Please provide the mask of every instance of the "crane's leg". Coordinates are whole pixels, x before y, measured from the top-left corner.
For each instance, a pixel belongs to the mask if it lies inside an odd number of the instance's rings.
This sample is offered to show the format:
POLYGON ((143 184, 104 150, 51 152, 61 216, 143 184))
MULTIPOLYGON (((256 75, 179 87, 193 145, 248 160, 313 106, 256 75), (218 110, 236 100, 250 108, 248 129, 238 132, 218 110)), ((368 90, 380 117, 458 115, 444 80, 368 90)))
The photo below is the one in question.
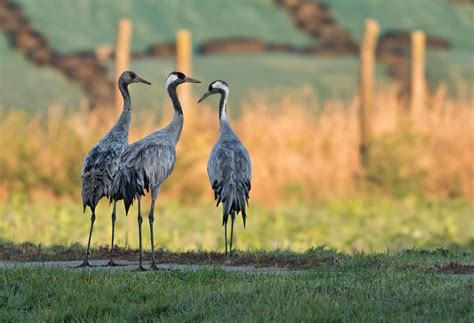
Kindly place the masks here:
POLYGON ((231 213, 231 225, 230 242, 230 253, 229 251, 230 255, 232 252, 233 236, 233 230, 234 226, 235 214, 233 213, 231 213))
POLYGON ((139 197, 137 198, 138 202, 138 219, 139 239, 139 266, 137 269, 137 271, 146 271, 142 264, 142 224, 143 220, 141 214, 141 197, 139 197))
POLYGON ((89 235, 87 249, 85 259, 83 263, 77 266, 77 268, 87 267, 91 266, 89 263, 88 259, 90 255, 90 248, 91 238, 93 230, 93 225, 95 221, 95 210, 93 210, 91 216, 91 222, 89 235))
POLYGON ((114 236, 116 217, 116 201, 114 201, 112 215, 111 214, 112 224, 112 237, 111 242, 110 259, 107 265, 108 266, 116 266, 117 264, 113 261, 114 253, 114 236))
POLYGON ((158 190, 153 190, 152 193, 152 198, 149 216, 150 235, 151 241, 152 259, 152 263, 150 268, 154 270, 158 270, 155 259, 154 242, 154 233, 153 229, 154 219, 154 210, 157 197, 158 193, 158 190))
POLYGON ((228 248, 227 233, 227 222, 225 222, 224 225, 224 232, 225 248, 225 254, 227 257, 228 253, 228 248))

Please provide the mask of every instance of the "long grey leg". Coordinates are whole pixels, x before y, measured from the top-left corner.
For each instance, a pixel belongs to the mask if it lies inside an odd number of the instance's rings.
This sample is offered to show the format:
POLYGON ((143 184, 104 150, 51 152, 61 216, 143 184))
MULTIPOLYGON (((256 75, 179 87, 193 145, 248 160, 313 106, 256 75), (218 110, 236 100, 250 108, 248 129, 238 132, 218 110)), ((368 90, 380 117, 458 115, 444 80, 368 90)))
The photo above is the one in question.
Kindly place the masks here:
POLYGON ((90 255, 90 247, 92 234, 93 230, 93 226, 95 221, 95 210, 92 211, 90 222, 91 221, 89 236, 88 241, 87 249, 85 259, 83 263, 76 267, 78 268, 85 267, 89 267, 90 265, 88 259, 90 255))
POLYGON ((116 266, 115 262, 113 261, 114 253, 114 236, 116 217, 116 201, 114 201, 112 215, 111 214, 112 224, 112 235, 111 244, 110 255, 110 259, 107 265, 110 266, 116 266))
POLYGON ((233 212, 231 215, 231 225, 230 242, 230 255, 232 252, 233 236, 234 223, 235 217, 234 213, 233 212))
POLYGON ((147 270, 143 267, 142 262, 142 224, 143 220, 141 214, 141 197, 140 197, 136 200, 138 200, 138 219, 139 239, 139 267, 136 269, 139 271, 144 271, 147 270))
POLYGON ((157 270, 158 268, 156 265, 155 257, 154 244, 154 233, 153 229, 154 219, 154 210, 157 197, 158 193, 158 190, 153 190, 152 193, 152 198, 150 210, 149 215, 150 236, 152 255, 152 260, 151 269, 157 270))
POLYGON ((228 253, 228 247, 227 232, 227 222, 225 222, 224 227, 224 232, 225 248, 225 254, 227 257, 228 253))

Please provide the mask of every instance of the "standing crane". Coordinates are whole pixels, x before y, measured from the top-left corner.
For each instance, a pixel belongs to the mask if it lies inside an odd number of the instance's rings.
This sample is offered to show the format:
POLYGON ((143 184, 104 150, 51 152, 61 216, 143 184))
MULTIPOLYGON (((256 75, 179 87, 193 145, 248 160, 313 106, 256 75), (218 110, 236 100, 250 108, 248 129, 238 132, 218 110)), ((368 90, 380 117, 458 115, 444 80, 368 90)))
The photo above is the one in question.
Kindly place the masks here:
MULTIPOLYGON (((81 178, 82 180, 82 192, 83 208, 85 213, 87 205, 91 210, 91 222, 85 261, 78 267, 85 267, 90 266, 88 259, 90 254, 90 246, 94 223, 96 218, 95 211, 97 205, 101 198, 105 196, 109 197, 110 187, 117 168, 119 158, 121 154, 128 145, 128 137, 131 120, 131 100, 128 88, 128 85, 135 83, 143 83, 151 85, 151 83, 139 77, 134 72, 128 71, 124 71, 121 75, 118 81, 118 86, 124 100, 123 110, 118 120, 112 129, 98 142, 91 149, 84 160, 81 178)), ((116 216, 116 203, 114 201, 112 215, 112 239, 109 265, 114 266, 113 256, 114 240, 114 231, 116 216)))
POLYGON ((137 198, 138 210, 139 250, 139 265, 138 270, 146 270, 142 264, 142 232, 141 227, 143 220, 141 214, 141 197, 145 195, 145 190, 151 193, 151 205, 149 215, 150 234, 151 238, 152 258, 151 269, 157 269, 155 258, 153 226, 154 220, 154 207, 162 184, 174 169, 176 158, 176 146, 179 140, 183 126, 183 111, 177 95, 177 86, 187 82, 194 83, 201 83, 200 81, 190 78, 179 72, 172 72, 167 76, 165 86, 170 97, 174 108, 174 115, 168 126, 153 133, 127 147, 120 157, 118 169, 112 184, 110 200, 114 202, 123 199, 127 215, 132 202, 137 198))
POLYGON ((209 96, 215 94, 220 94, 219 108, 220 134, 217 142, 213 148, 209 157, 207 170, 209 179, 217 202, 217 207, 221 201, 223 205, 222 222, 224 228, 225 250, 226 255, 228 254, 227 225, 229 214, 231 218, 230 249, 230 253, 232 252, 233 232, 234 223, 236 215, 241 211, 244 228, 246 224, 246 203, 248 206, 249 193, 251 186, 251 161, 247 150, 243 145, 233 130, 227 118, 226 110, 229 93, 229 86, 225 81, 217 80, 210 84, 207 92, 199 99, 198 104, 209 96))

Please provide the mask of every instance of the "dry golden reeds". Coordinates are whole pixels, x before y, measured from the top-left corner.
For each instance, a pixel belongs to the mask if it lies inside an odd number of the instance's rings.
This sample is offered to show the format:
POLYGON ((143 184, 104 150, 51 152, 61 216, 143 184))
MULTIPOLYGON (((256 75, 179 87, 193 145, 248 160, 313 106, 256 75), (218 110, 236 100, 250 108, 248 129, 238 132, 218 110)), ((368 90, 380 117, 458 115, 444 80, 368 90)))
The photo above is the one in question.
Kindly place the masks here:
MULTIPOLYGON (((358 193, 369 186, 395 195, 420 194, 426 197, 443 198, 458 196, 474 202, 474 102, 461 98, 447 98, 442 87, 428 98, 423 111, 414 118, 407 113, 408 103, 398 98, 395 89, 382 91, 376 94, 372 122, 373 137, 370 168, 362 171, 358 154, 359 135, 357 118, 358 98, 347 104, 339 102, 327 102, 320 106, 307 107, 307 102, 317 102, 317 100, 299 99, 291 95, 274 104, 262 97, 254 97, 242 107, 241 117, 232 121, 235 130, 248 148, 253 162, 253 182, 251 194, 252 201, 272 205, 292 200, 310 202, 314 200, 358 193)), ((50 110, 47 116, 27 114, 18 110, 7 111, 0 123, 0 198, 4 200, 14 193, 24 193, 30 198, 80 198, 80 174, 83 157, 98 138, 108 130, 115 118, 75 113, 66 113, 58 108, 50 110)), ((162 191, 165 196, 183 201, 211 200, 212 196, 206 173, 207 157, 219 133, 216 108, 193 106, 200 111, 185 120, 185 128, 178 149, 177 167, 162 191)), ((167 120, 158 120, 151 110, 133 114, 131 142, 166 124, 167 120)))

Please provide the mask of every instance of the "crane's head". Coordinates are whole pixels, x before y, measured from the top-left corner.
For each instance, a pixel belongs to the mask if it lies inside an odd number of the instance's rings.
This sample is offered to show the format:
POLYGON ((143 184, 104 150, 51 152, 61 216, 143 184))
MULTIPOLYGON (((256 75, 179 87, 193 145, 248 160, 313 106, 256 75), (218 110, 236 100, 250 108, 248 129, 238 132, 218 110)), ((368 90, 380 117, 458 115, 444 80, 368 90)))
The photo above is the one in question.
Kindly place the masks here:
POLYGON ((167 89, 171 86, 175 87, 181 84, 186 83, 201 83, 201 82, 195 79, 188 77, 183 73, 181 72, 173 71, 167 76, 165 84, 166 89, 167 89))
POLYGON ((124 83, 127 85, 134 83, 142 83, 146 84, 151 85, 151 83, 143 79, 136 75, 137 74, 131 71, 124 71, 121 75, 119 79, 119 83, 124 83))
POLYGON ((208 90, 198 101, 198 103, 202 102, 206 98, 211 95, 216 94, 228 95, 229 91, 229 87, 227 83, 225 81, 221 80, 217 80, 209 84, 208 90))

